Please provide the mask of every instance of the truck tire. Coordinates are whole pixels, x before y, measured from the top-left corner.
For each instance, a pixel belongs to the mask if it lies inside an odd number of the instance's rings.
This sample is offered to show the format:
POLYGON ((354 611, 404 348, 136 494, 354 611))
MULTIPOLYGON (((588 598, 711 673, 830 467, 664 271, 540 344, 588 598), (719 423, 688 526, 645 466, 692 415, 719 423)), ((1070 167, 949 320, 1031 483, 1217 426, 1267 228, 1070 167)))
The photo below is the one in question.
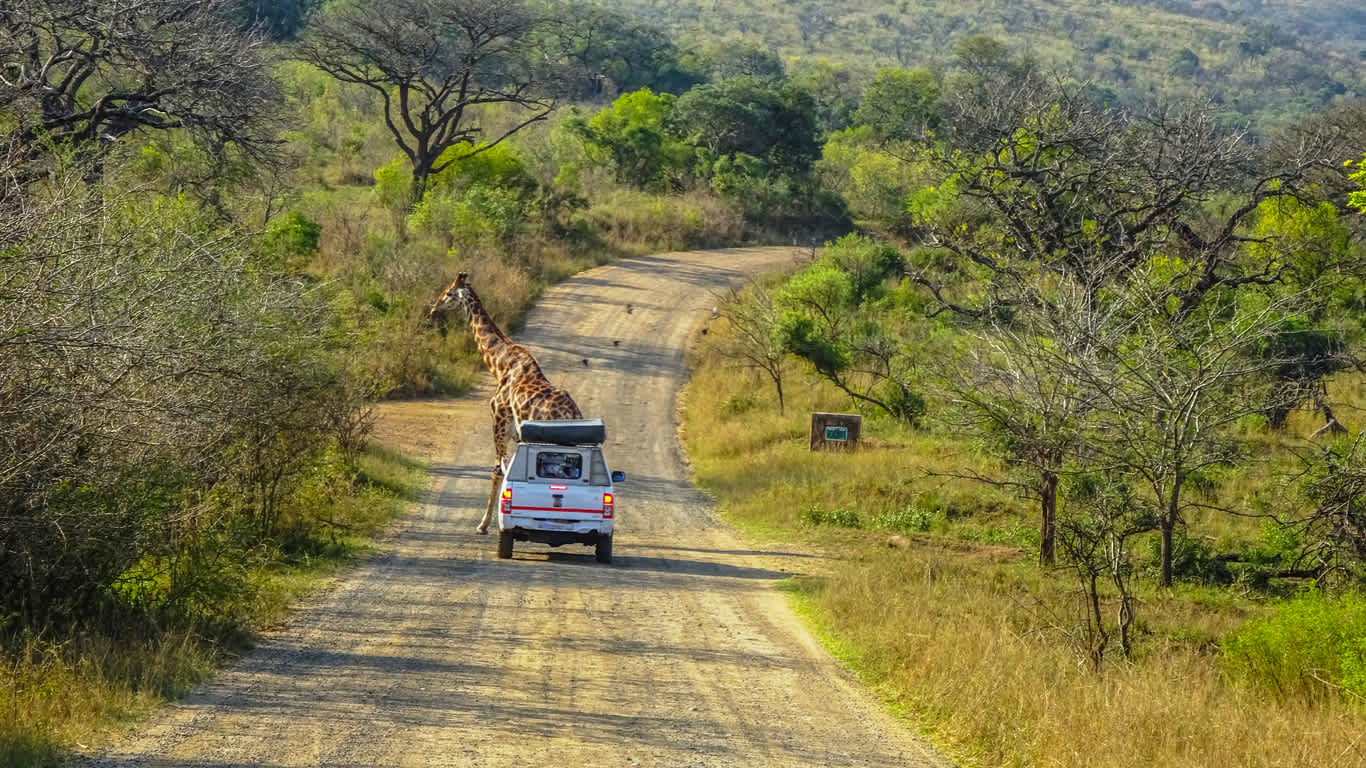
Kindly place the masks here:
POLYGON ((596 562, 608 564, 612 563, 612 537, 610 536, 599 537, 596 543, 595 552, 596 562))
POLYGON ((511 559, 513 552, 513 548, 514 538, 511 531, 500 531, 498 543, 497 556, 500 559, 511 559))

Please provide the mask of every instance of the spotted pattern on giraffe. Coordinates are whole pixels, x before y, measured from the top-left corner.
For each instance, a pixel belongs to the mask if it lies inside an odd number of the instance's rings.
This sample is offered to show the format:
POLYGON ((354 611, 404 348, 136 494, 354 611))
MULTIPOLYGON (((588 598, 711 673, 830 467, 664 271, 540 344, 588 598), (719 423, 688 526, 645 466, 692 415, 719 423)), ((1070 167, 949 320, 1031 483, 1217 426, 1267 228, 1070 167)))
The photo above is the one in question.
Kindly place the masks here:
POLYGON ((468 273, 461 272, 429 309, 427 317, 429 323, 445 329, 448 313, 457 307, 463 310, 482 358, 498 384, 489 404, 492 414, 495 461, 488 504, 477 531, 485 534, 492 520, 506 459, 511 455, 506 443, 516 440, 515 426, 522 421, 583 418, 580 409, 567 391, 550 383, 532 353, 523 346, 513 342, 494 322, 468 280, 468 273))

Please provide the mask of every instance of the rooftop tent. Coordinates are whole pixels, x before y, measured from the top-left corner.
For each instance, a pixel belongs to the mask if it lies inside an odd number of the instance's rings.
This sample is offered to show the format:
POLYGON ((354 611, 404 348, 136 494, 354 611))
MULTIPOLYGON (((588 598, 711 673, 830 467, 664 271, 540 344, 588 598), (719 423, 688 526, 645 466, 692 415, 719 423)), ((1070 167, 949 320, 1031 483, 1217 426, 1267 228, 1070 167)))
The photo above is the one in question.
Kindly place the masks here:
POLYGON ((547 443, 563 445, 599 444, 605 442, 605 425, 601 419, 573 419, 569 420, 530 420, 521 422, 518 426, 520 442, 535 443, 547 443))

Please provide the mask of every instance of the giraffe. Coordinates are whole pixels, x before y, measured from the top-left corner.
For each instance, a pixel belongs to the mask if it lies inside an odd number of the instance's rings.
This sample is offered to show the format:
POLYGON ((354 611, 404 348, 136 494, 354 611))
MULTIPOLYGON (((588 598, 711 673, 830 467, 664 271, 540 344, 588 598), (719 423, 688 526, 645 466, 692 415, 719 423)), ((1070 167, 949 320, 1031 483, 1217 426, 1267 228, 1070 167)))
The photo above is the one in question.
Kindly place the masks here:
POLYGON ((493 436, 496 459, 487 509, 476 531, 485 535, 491 522, 508 452, 506 444, 509 438, 515 439, 514 426, 523 421, 537 419, 576 419, 582 417, 580 409, 567 391, 550 384, 530 350, 511 341, 489 316, 478 296, 468 282, 468 274, 462 271, 429 309, 427 319, 445 331, 446 312, 457 306, 463 309, 483 360, 496 380, 496 391, 490 400, 493 422, 493 436))

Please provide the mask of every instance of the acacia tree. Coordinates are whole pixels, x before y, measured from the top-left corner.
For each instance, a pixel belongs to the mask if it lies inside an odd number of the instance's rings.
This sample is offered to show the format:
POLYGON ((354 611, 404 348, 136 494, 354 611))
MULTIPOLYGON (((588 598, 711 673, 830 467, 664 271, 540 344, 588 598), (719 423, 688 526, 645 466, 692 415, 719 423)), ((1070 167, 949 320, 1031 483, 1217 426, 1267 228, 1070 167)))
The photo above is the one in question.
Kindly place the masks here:
POLYGON ((1249 291, 1237 296, 1230 290, 1188 312, 1178 299, 1184 289, 1170 262, 1160 259, 1133 273, 1104 299, 1114 305, 1112 328, 1085 341, 1087 354, 1072 354, 1059 359, 1065 369, 1094 393, 1096 406, 1087 417, 1087 462, 1136 479, 1145 486, 1160 539, 1159 586, 1170 586, 1173 580, 1174 534, 1193 505, 1191 487, 1213 488, 1218 468, 1231 466, 1242 451, 1232 427, 1242 417, 1280 406, 1295 396, 1278 383, 1275 373, 1283 360, 1253 353, 1269 339, 1300 332, 1284 321, 1317 299, 1316 291, 1249 291))
POLYGON ((1069 367, 1068 355, 1086 354, 1087 338, 1100 325, 1102 308, 1084 298, 1092 293, 1090 286, 1062 279, 1041 287, 1043 300, 1015 306, 1011 312, 992 312, 967 331, 967 341, 951 363, 941 369, 941 381, 957 406, 960 421, 985 433, 997 452, 1013 470, 1011 478, 1004 480, 977 475, 973 479, 991 484, 1011 486, 1039 502, 1039 565, 1051 567, 1055 563, 1060 482, 1068 471, 1066 463, 1082 445, 1085 419, 1094 406, 1093 394, 1069 367))
MULTIPOLYGON (((1212 110, 1200 104, 1175 105, 1136 115, 1095 104, 1082 89, 1059 87, 1034 74, 1012 76, 979 83, 969 98, 959 98, 946 105, 942 141, 923 149, 924 158, 939 169, 946 183, 913 196, 910 209, 930 248, 911 277, 934 298, 937 312, 951 312, 988 335, 1004 339, 1022 312, 1041 318, 1040 338, 1053 342, 1068 336, 1067 322, 1088 322, 1100 316, 1104 291, 1161 258, 1171 265, 1169 302, 1175 305, 1174 321, 1198 312, 1208 299, 1296 280, 1306 285, 1330 266, 1323 262, 1313 263, 1312 274, 1296 274, 1306 263, 1283 255, 1274 234, 1257 234, 1252 228, 1267 200, 1312 196, 1311 175, 1340 165, 1341 148, 1329 137, 1313 137, 1271 163, 1236 134, 1218 130, 1212 110), (1050 293, 1065 284, 1082 289, 1075 312, 1059 314, 1050 293), (1254 244, 1268 252, 1249 259, 1254 244), (1209 204, 1222 195, 1220 208, 1209 204)), ((1082 405, 1083 400, 1028 397, 1028 387, 998 400, 964 398, 981 420, 1007 432, 1006 458, 1036 467, 1045 529, 1056 504, 1054 475, 1065 465, 1067 435, 1038 433, 1039 426, 1069 424, 1080 414, 1055 411, 1082 405), (1001 405, 1033 412, 1030 418, 1000 419, 1001 405)), ((1164 574, 1170 571, 1170 548, 1163 547, 1164 574)))
POLYGON ((379 4, 365 0, 341 0, 324 6, 310 22, 295 55, 341 81, 362 85, 378 93, 383 101, 385 125, 412 166, 414 199, 421 199, 429 177, 459 160, 445 150, 463 143, 473 148, 459 157, 468 157, 490 148, 530 124, 546 118, 555 105, 550 63, 559 57, 544 49, 545 36, 539 34, 544 21, 521 0, 396 0, 379 4), (494 104, 516 108, 517 115, 508 127, 487 134, 481 109, 494 104))
POLYGON ((100 0, 11 0, 0 7, 0 110, 12 115, 15 139, 31 151, 48 144, 95 152, 133 131, 183 129, 217 154, 232 147, 260 159, 269 156, 276 132, 277 88, 268 74, 261 36, 242 32, 233 19, 239 4, 230 0, 141 0, 137 2, 104 2, 100 0))
POLYGON ((784 364, 787 353, 775 336, 778 320, 778 308, 774 296, 763 284, 755 282, 742 291, 733 287, 717 297, 720 316, 726 320, 730 328, 730 336, 716 348, 720 354, 749 368, 763 372, 774 385, 780 413, 785 411, 783 384, 784 364))
POLYGON ((815 372, 851 397, 857 403, 874 407, 894 417, 915 425, 925 413, 925 401, 913 385, 918 361, 903 338, 913 330, 889 325, 897 319, 893 314, 872 310, 872 306, 886 295, 885 281, 902 270, 901 256, 894 248, 876 243, 860 235, 849 235, 828 245, 820 259, 794 276, 775 297, 778 314, 772 338, 783 349, 809 362, 815 372))
POLYGON ((1366 573, 1366 438, 1359 434, 1354 438, 1337 440, 1304 457, 1305 469, 1299 480, 1300 497, 1309 501, 1310 505, 1294 504, 1292 514, 1278 522, 1298 533, 1303 543, 1302 550, 1292 568, 1296 575, 1309 575, 1322 580, 1331 573, 1340 577, 1361 579, 1366 573))

